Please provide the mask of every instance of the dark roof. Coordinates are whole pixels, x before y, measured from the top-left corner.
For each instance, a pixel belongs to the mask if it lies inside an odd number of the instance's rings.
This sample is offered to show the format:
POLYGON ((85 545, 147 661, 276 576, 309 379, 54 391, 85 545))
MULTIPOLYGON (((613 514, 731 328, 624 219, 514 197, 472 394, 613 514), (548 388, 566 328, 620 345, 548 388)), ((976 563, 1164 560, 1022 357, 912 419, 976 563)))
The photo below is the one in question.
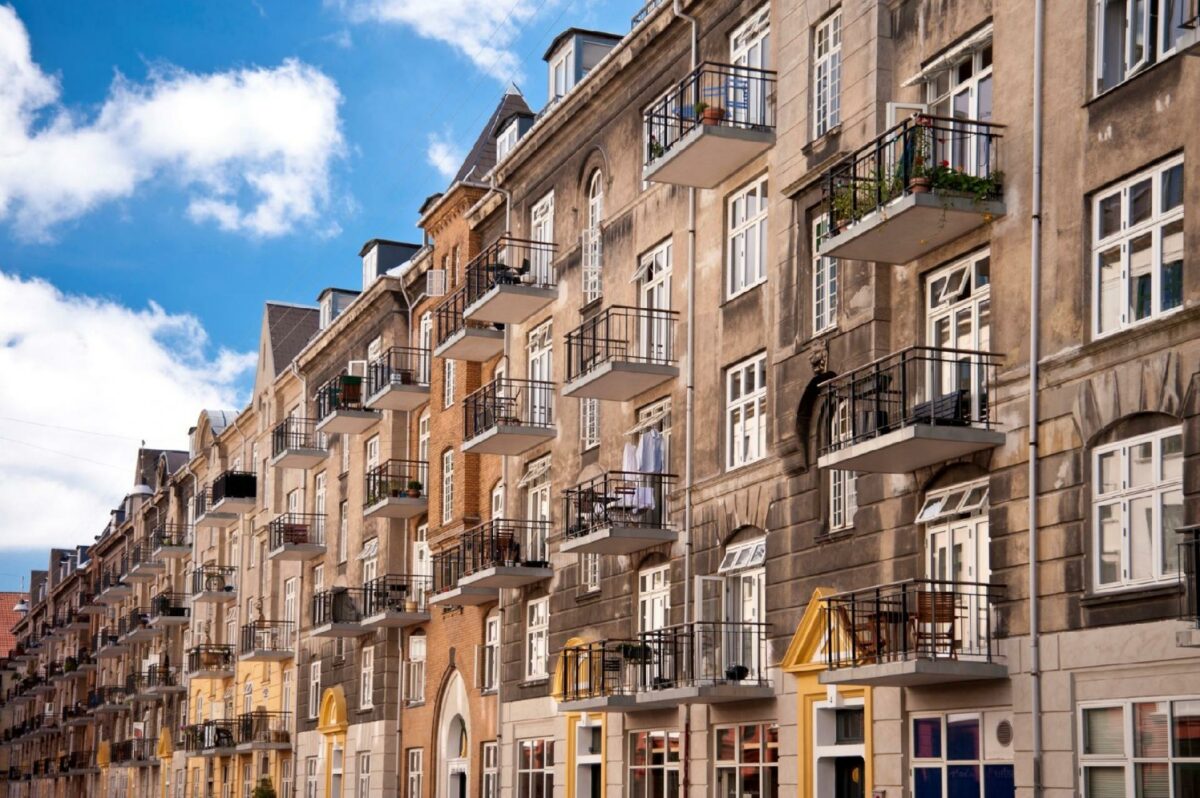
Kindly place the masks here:
POLYGON ((171 458, 181 466, 187 462, 188 452, 173 450, 163 450, 152 448, 143 447, 138 450, 135 480, 134 485, 142 485, 153 486, 156 481, 156 470, 160 457, 165 455, 169 458, 168 463, 172 462, 171 458))
POLYGON ((417 248, 421 245, 381 238, 372 238, 363 244, 358 254, 359 258, 365 256, 372 247, 377 244, 417 248))
POLYGON ((422 215, 424 215, 426 211, 438 202, 444 195, 441 191, 428 196, 421 205, 417 211, 422 215))
POLYGON ((548 61, 553 54, 558 48, 565 38, 579 35, 583 35, 592 38, 598 38, 611 41, 614 45, 622 40, 623 36, 603 31, 594 30, 575 27, 570 27, 559 34, 554 38, 543 56, 543 60, 548 61))
POLYGON ((271 302, 266 302, 267 332, 276 377, 289 366, 292 361, 318 331, 319 311, 315 308, 271 302))
POLYGON ((168 450, 162 453, 162 457, 165 458, 167 474, 172 474, 184 467, 188 462, 190 457, 187 451, 168 450))
POLYGON ((454 182, 460 182, 470 177, 480 181, 492 168, 496 162, 496 150, 493 130, 498 120, 505 118, 517 113, 533 113, 518 89, 514 86, 510 86, 487 121, 455 177, 454 182))

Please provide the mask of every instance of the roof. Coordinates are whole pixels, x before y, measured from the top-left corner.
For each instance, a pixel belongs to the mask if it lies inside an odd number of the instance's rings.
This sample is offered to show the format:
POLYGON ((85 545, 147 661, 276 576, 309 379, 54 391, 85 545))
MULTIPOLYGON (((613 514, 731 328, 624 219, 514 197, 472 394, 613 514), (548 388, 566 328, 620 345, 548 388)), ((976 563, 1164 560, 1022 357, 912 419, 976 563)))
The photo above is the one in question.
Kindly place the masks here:
POLYGON ((365 256, 372 247, 378 244, 407 247, 418 247, 421 245, 376 237, 369 240, 362 245, 358 254, 359 258, 365 256))
POLYGON ((177 471, 186 466, 190 456, 187 451, 168 450, 161 453, 161 459, 165 460, 167 474, 173 474, 177 471))
POLYGON ((15 644, 16 640, 12 630, 15 625, 22 619, 23 615, 13 609, 17 603, 23 599, 28 601, 28 594, 19 592, 0 592, 0 657, 7 657, 10 653, 15 644))
POLYGON ((428 196, 421 205, 417 211, 422 215, 425 213, 427 209, 433 206, 444 195, 441 191, 428 196))
POLYGON ((159 460, 165 454, 168 458, 168 466, 172 462, 172 458, 181 466, 188 460, 188 452, 169 450, 142 447, 138 450, 134 485, 155 485, 156 470, 159 460))
POLYGON ((534 114, 515 85, 510 85, 486 123, 454 178, 454 184, 472 177, 480 181, 492 168, 496 162, 496 145, 493 130, 499 120, 521 113, 534 114))
POLYGON ((236 416, 236 411, 216 409, 206 409, 201 411, 201 415, 207 418, 213 436, 217 437, 225 430, 236 416))
POLYGON ((266 302, 267 332, 276 377, 288 367, 295 357, 318 331, 319 311, 315 308, 272 302, 266 302))
POLYGON ((542 58, 547 62, 565 38, 580 35, 608 40, 614 43, 620 42, 623 36, 603 31, 594 30, 575 27, 570 27, 559 34, 553 39, 542 58))

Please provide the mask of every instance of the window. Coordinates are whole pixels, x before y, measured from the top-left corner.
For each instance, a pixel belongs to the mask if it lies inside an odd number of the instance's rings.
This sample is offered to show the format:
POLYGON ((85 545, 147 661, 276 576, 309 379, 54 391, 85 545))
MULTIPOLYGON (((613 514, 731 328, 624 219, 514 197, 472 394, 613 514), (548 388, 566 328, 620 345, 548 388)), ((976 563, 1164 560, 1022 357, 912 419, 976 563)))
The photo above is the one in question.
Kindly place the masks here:
POLYGON ((1159 317, 1182 307, 1184 246, 1183 213, 1183 163, 1181 157, 1137 175, 1117 186, 1096 195, 1093 204, 1093 327, 1095 335, 1102 336, 1159 317))
POLYGON ((417 748, 409 748, 406 756, 407 764, 407 798, 422 798, 423 790, 423 749, 417 748))
POLYGON ((321 592, 324 587, 324 564, 319 564, 314 567, 312 573, 313 591, 314 593, 321 592))
POLYGON ((526 679, 538 679, 547 677, 549 609, 549 597, 531 601, 527 604, 526 625, 526 662, 525 675, 526 679))
POLYGON ((550 95, 549 99, 552 103, 566 95, 573 86, 575 76, 573 67, 574 63, 574 46, 568 46, 553 58, 550 64, 550 95))
POLYGON ((443 407, 448 408, 452 407, 455 401, 456 361, 451 359, 443 359, 443 407))
POLYGON ((341 473, 348 473, 350 466, 350 445, 351 437, 348 433, 341 436, 341 473))
POLYGON ((373 645, 363 646, 361 653, 360 676, 360 708, 369 709, 373 707, 374 678, 374 659, 375 649, 373 645))
POLYGON ((585 305, 592 302, 602 296, 602 235, 600 227, 604 217, 604 181, 602 172, 597 169, 591 175, 588 185, 587 226, 583 232, 581 240, 582 264, 582 287, 585 305))
MULTIPOLYGON (((541 199, 532 207, 530 223, 531 239, 539 242, 554 243, 554 195, 551 191, 541 199)), ((538 248, 531 252, 530 275, 534 284, 541 285, 553 285, 553 276, 551 272, 552 254, 545 248, 538 248)))
POLYGON ((680 733, 676 731, 641 731, 630 734, 629 774, 629 798, 677 798, 680 794, 680 733))
POLYGON ((828 219, 822 215, 813 223, 812 250, 812 262, 813 334, 818 335, 837 326, 838 307, 838 259, 820 255, 819 250, 827 233, 828 219))
POLYGON ((483 691, 493 691, 497 689, 498 685, 500 638, 500 620, 499 615, 493 614, 488 616, 485 622, 485 638, 482 651, 480 670, 480 686, 483 691))
POLYGON ((253 709, 253 683, 249 681, 246 681, 243 686, 243 702, 242 711, 245 715, 251 713, 253 709))
MULTIPOLYGON (((638 284, 638 304, 640 308, 651 310, 671 310, 672 243, 668 239, 640 257, 636 277, 638 284)), ((670 363, 672 348, 672 331, 670 319, 663 314, 655 314, 654 318, 647 319, 638 331, 640 336, 638 354, 648 362, 670 363)))
MULTIPOLYGON (((854 516, 857 509, 857 482, 855 472, 836 469, 828 469, 828 485, 828 523, 830 532, 840 531, 853 527, 854 516)), ((840 402, 830 421, 832 426, 831 439, 835 441, 842 440, 849 434, 849 410, 846 402, 840 402)))
POLYGON ((318 759, 314 756, 306 757, 305 764, 305 785, 304 798, 318 798, 318 759))
POLYGON ((990 351, 990 251, 981 250, 928 274, 925 279, 925 297, 927 304, 926 343, 939 351, 931 363, 925 388, 930 399, 969 392, 969 406, 956 412, 965 413, 970 420, 987 418, 988 396, 988 371, 982 360, 962 353, 990 351))
POLYGON ((447 524, 452 521, 454 514, 454 452, 451 448, 442 454, 442 494, 441 499, 442 513, 442 523, 447 524))
POLYGON ((369 798, 370 778, 370 754, 367 752, 358 753, 357 760, 357 785, 356 798, 369 798))
POLYGON ((814 138, 819 138, 840 124, 841 42, 841 13, 839 9, 817 25, 814 34, 814 138))
POLYGON ((408 637, 408 652, 405 675, 404 698, 410 704, 424 703, 425 691, 426 639, 425 635, 413 633, 408 637))
POLYGON ((349 540, 349 531, 348 527, 349 521, 348 501, 344 500, 340 502, 339 509, 338 560, 339 564, 347 563, 348 558, 349 540))
POLYGON ((599 446, 599 413, 600 409, 599 400, 595 398, 585 398, 580 401, 580 442, 581 450, 586 451, 599 446))
MULTIPOLYGON (((547 321, 530 331, 527 340, 527 377, 531 382, 549 383, 553 382, 553 345, 552 322, 547 321)), ((544 386, 527 385, 526 390, 531 392, 530 396, 520 404, 522 409, 529 413, 529 424, 548 425, 553 422, 552 404, 553 390, 549 390, 544 386)))
POLYGON ((1015 795, 1013 765, 1011 761, 989 761, 981 728, 981 716, 976 713, 953 713, 944 715, 913 717, 911 738, 912 758, 912 781, 914 798, 969 798, 1011 798, 1015 795))
POLYGON ((580 555, 580 584, 584 591, 589 592, 600 590, 600 555, 595 552, 587 552, 580 555))
POLYGON ((1180 37, 1185 31, 1184 25, 1188 15, 1186 0, 1096 0, 1096 55, 1095 70, 1097 94, 1118 85, 1145 67, 1175 53, 1180 37))
MULTIPOLYGON (((322 533, 326 511, 326 472, 321 472, 314 477, 314 512, 319 518, 319 522, 322 526, 322 533)), ((322 534, 322 541, 325 539, 322 534)))
MULTIPOLYGON (((925 92, 926 106, 932 115, 945 119, 960 119, 991 123, 993 116, 993 88, 992 61, 993 51, 989 33, 983 33, 986 38, 971 46, 971 51, 925 74, 925 92)), ((980 130, 975 124, 948 123, 950 127, 958 129, 964 135, 950 135, 949 146, 941 150, 949 165, 973 175, 984 176, 991 174, 996 166, 990 160, 992 154, 986 137, 973 135, 980 130)))
POLYGON ((1093 455, 1093 543, 1095 552, 1093 574, 1098 591, 1175 580, 1179 569, 1175 530, 1183 523, 1182 477, 1182 434, 1179 426, 1157 432, 1127 439, 1096 449, 1093 455))
POLYGON ((766 356, 764 352, 728 369, 726 374, 727 394, 726 410, 727 468, 735 468, 758 461, 766 455, 766 356))
POLYGON ((811 775, 814 795, 830 796, 830 798, 847 798, 861 794, 855 787, 863 783, 865 774, 864 711, 862 699, 847 699, 844 706, 834 706, 823 700, 813 705, 813 735, 811 775))
POLYGON ((516 798, 553 798, 554 793, 553 776, 554 754, 554 739, 531 739, 518 741, 516 798))
POLYGON ((661 630, 669 624, 670 612, 670 565, 664 565, 640 570, 638 580, 638 603, 639 619, 638 632, 643 633, 661 630))
POLYGON ((732 297, 766 281, 767 245, 768 238, 767 227, 768 207, 767 178, 763 176, 732 195, 728 200, 727 271, 727 296, 732 297))
POLYGON ((775 723, 760 724, 752 724, 719 728, 716 730, 715 765, 716 795, 726 798, 778 798, 779 728, 775 723))
POLYGON ((342 745, 335 742, 332 747, 330 770, 330 798, 340 798, 342 793, 344 762, 344 749, 342 745))
POLYGON ((1153 796, 1157 798, 1191 798, 1200 784, 1200 698, 1192 697, 1183 699, 1166 699, 1085 706, 1080 709, 1080 758, 1083 794, 1089 798, 1107 798, 1111 796, 1153 796))
POLYGON ((290 715, 294 706, 295 680, 295 670, 289 668, 283 672, 282 701, 282 711, 290 715))
POLYGON ((499 789, 498 744, 494 742, 487 742, 482 745, 483 776, 481 784, 481 798, 499 798, 499 789))
POLYGON ((497 163, 503 160, 515 147, 519 138, 519 119, 513 119, 501 132, 497 137, 496 144, 496 159, 497 163))
POLYGON ((321 696, 321 660, 315 660, 310 664, 309 679, 308 708, 308 718, 316 718, 318 715, 321 696))

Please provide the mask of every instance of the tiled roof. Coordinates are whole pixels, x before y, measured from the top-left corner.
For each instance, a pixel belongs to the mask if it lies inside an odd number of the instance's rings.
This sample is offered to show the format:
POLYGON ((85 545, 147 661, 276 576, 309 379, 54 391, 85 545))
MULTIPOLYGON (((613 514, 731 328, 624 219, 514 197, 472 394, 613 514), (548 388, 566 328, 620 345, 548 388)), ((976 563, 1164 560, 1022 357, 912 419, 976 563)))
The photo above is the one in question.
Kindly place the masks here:
POLYGON ((296 356, 318 331, 319 317, 319 309, 279 303, 269 302, 266 305, 268 333, 276 377, 289 366, 296 356))
POLYGON ((496 146, 493 129, 497 122, 514 114, 523 113, 532 116, 532 112, 521 93, 515 87, 511 87, 504 95, 488 120, 464 161, 455 177, 454 183, 469 179, 480 182, 496 163, 496 146))
POLYGON ((20 600, 28 598, 27 594, 18 592, 0 592, 0 657, 7 657, 15 644, 15 637, 12 632, 13 627, 21 620, 22 616, 13 609, 20 600))

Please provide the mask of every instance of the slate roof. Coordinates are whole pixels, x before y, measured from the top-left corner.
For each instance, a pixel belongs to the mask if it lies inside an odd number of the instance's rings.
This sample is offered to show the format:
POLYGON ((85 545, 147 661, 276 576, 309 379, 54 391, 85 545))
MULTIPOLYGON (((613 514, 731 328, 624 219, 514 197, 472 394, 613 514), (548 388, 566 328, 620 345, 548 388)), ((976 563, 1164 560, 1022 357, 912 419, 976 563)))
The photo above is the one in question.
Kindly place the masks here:
POLYGON ((469 179, 480 182, 496 163, 496 145, 493 130, 498 121, 516 114, 534 115, 516 85, 510 85, 486 123, 464 161, 454 179, 455 183, 469 179))
POLYGON ((275 372, 274 376, 278 376, 286 368, 318 331, 319 319, 319 312, 317 308, 273 302, 266 302, 267 322, 267 333, 271 349, 275 372))

